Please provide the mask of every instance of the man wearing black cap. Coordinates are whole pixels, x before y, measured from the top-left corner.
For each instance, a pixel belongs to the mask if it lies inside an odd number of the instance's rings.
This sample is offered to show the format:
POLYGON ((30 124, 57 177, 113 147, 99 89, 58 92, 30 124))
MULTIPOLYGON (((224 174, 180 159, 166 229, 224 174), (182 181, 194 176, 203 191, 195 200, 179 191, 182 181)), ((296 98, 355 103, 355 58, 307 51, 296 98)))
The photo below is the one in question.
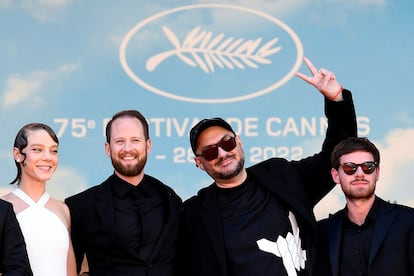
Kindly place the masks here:
POLYGON ((227 122, 220 118, 203 119, 190 130, 190 142, 194 153, 196 165, 213 178, 214 183, 208 187, 201 189, 198 194, 185 202, 182 214, 177 267, 177 275, 196 276, 271 275, 276 276, 310 275, 315 238, 316 223, 313 212, 314 207, 335 185, 330 174, 330 154, 334 146, 346 137, 356 136, 356 118, 351 93, 338 83, 333 73, 325 69, 317 70, 306 57, 305 62, 314 77, 310 77, 297 72, 297 76, 317 88, 325 96, 325 112, 328 119, 327 133, 321 152, 299 161, 290 161, 279 158, 272 158, 246 169, 244 166, 245 158, 241 139, 227 122))

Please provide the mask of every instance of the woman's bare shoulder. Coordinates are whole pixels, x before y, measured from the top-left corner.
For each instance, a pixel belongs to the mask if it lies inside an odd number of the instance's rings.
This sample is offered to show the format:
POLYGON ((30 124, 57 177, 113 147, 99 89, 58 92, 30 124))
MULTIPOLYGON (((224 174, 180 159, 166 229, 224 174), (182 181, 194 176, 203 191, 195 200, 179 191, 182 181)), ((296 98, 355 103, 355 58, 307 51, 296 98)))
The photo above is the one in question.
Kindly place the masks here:
POLYGON ((19 213, 28 207, 28 204, 11 192, 8 193, 0 197, 2 199, 11 203, 12 203, 14 211, 17 215, 19 213))
POLYGON ((65 203, 61 200, 56 199, 54 198, 50 198, 48 203, 47 204, 47 208, 49 209, 57 215, 63 222, 66 226, 67 227, 69 227, 70 223, 70 214, 69 209, 65 203))

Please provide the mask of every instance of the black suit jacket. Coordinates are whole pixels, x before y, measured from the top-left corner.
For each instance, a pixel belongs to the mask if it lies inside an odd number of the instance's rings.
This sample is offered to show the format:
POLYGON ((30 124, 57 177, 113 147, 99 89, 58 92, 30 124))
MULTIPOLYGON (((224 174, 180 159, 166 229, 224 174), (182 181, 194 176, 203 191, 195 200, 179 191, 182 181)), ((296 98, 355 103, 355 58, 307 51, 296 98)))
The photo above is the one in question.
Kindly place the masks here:
MULTIPOLYGON (((299 161, 288 161, 284 159, 274 158, 262 162, 247 169, 249 176, 286 206, 289 210, 293 212, 299 225, 303 245, 308 254, 307 268, 309 268, 314 248, 314 243, 316 236, 316 221, 313 213, 313 209, 317 202, 331 190, 334 186, 330 173, 330 155, 333 148, 338 142, 347 137, 356 136, 356 121, 354 108, 350 92, 344 90, 345 101, 339 102, 325 101, 325 112, 328 119, 328 127, 327 134, 320 153, 299 161)), ((197 276, 227 276, 226 255, 221 227, 219 208, 216 202, 214 184, 199 191, 197 195, 185 201, 180 230, 178 263, 176 275, 197 276)))
POLYGON ((175 255, 178 226, 178 214, 181 207, 181 200, 171 188, 165 185, 155 178, 145 175, 146 180, 163 194, 168 212, 166 220, 162 232, 150 261, 145 262, 137 257, 137 252, 128 244, 123 244, 114 230, 114 213, 111 186, 112 175, 102 183, 76 195, 69 197, 65 201, 70 210, 71 216, 71 236, 77 262, 78 272, 85 252, 88 260, 90 276, 97 275, 101 276, 106 275, 141 275, 172 276, 175 255))
POLYGON ((26 276, 33 275, 31 270, 27 253, 25 241, 11 204, 3 200, 0 200, 0 274, 10 276, 26 276))
MULTIPOLYGON (((375 224, 369 256, 368 271, 369 276, 414 276, 414 209, 405 206, 389 203, 377 197, 379 208, 375 224)), ((339 276, 339 265, 343 222, 346 215, 345 208, 317 223, 320 230, 316 262, 314 272, 315 276, 339 276)))

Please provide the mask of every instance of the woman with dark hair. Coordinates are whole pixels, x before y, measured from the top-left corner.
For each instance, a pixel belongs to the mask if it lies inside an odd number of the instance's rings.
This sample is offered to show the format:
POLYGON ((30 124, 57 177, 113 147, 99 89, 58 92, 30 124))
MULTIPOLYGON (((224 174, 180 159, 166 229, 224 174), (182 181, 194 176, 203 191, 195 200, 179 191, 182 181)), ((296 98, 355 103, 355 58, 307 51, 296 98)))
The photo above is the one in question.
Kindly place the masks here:
POLYGON ((51 198, 46 190, 46 182, 50 180, 58 165, 58 151, 59 141, 54 131, 47 125, 40 123, 31 123, 22 127, 17 134, 14 143, 13 155, 17 169, 17 174, 11 184, 17 183, 17 187, 11 192, 3 196, 4 200, 11 202, 25 239, 30 263, 34 276, 59 276, 76 275, 75 261, 70 236, 70 213, 64 202, 51 198))

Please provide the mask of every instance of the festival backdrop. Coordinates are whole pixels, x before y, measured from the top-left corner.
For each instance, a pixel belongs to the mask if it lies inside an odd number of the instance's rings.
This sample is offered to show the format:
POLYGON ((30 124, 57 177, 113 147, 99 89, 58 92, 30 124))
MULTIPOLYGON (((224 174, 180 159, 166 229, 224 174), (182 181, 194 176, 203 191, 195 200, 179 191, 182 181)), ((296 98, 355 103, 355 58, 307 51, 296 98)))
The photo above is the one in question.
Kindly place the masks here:
MULTIPOLYGON (((324 67, 334 72, 339 82, 353 93, 358 119, 358 135, 368 137, 380 148, 382 160, 380 180, 377 185, 377 193, 384 199, 414 206, 413 178, 414 174, 414 92, 414 1, 410 0, 314 0, 240 0, 226 1, 180 0, 156 1, 0 0, 0 193, 4 194, 14 187, 8 184, 15 176, 16 170, 12 156, 13 141, 16 133, 27 122, 41 122, 49 124, 60 137, 59 166, 48 186, 49 193, 60 200, 101 182, 113 172, 110 160, 104 153, 104 126, 113 114, 124 109, 138 109, 148 118, 153 146, 145 172, 158 178, 175 189, 182 198, 187 199, 212 180, 195 166, 188 139, 188 133, 192 125, 204 117, 223 117, 233 125, 244 143, 247 166, 274 156, 297 160, 319 151, 325 134, 326 122, 323 110, 323 98, 316 89, 294 76, 297 71, 310 74, 303 62, 304 55, 318 68, 324 67)), ((338 186, 317 207, 317 216, 322 217, 344 206, 344 199, 338 186)))

